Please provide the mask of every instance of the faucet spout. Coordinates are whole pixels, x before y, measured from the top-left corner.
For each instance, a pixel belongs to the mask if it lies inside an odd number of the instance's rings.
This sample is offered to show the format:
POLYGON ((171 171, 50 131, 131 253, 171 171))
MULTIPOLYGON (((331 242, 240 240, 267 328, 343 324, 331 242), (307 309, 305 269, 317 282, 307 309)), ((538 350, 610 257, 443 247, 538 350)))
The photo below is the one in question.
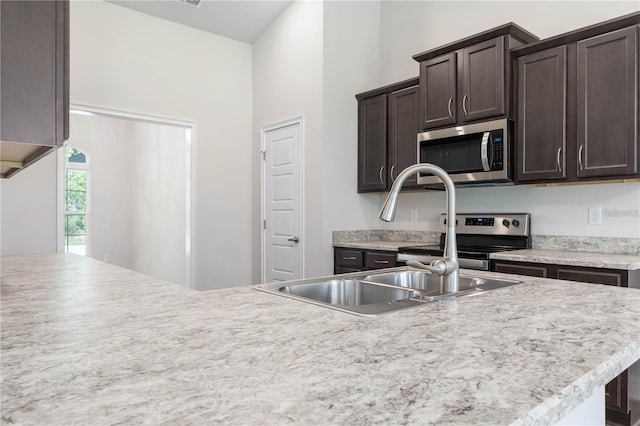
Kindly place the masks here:
POLYGON ((456 224, 456 213, 455 186, 449 175, 441 168, 435 165, 428 163, 420 163, 408 167, 401 172, 397 177, 384 203, 379 215, 380 219, 389 222, 394 220, 399 192, 402 186, 409 176, 418 173, 429 173, 434 175, 440 179, 444 185, 447 199, 446 204, 446 227, 444 252, 442 260, 435 260, 427 269, 443 277, 445 291, 450 292, 457 292, 459 289, 459 268, 457 251, 456 232, 455 228, 456 224))

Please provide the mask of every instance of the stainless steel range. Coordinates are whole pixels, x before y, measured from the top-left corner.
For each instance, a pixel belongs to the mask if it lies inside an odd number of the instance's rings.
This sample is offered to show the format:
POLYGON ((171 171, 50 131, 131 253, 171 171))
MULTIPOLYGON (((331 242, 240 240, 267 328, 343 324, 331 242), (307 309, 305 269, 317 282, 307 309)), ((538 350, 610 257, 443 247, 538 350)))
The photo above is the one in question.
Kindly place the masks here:
MULTIPOLYGON (((480 270, 492 270, 492 262, 489 258, 490 253, 497 252, 531 248, 531 215, 527 213, 465 213, 456 215, 456 227, 458 255, 460 268, 480 270)), ((446 225, 446 214, 441 214, 439 218, 440 244, 419 246, 401 247, 398 251, 397 260, 399 264, 412 260, 428 264, 432 261, 443 257, 446 225)))

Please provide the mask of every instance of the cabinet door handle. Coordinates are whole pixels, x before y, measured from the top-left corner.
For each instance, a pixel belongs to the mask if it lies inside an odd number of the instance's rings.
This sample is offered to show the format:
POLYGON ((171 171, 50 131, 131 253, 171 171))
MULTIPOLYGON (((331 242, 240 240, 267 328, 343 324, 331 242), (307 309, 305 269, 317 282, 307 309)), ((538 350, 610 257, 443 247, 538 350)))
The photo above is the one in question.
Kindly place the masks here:
POLYGON ((374 263, 379 264, 389 264, 389 261, 387 260, 374 260, 374 263))
POLYGON ((293 236, 293 237, 287 239, 287 241, 291 241, 292 242, 297 243, 299 242, 299 238, 297 236, 293 236))
POLYGON ((384 166, 381 166, 380 170, 379 171, 379 177, 381 184, 384 184, 384 180, 383 176, 384 166))
POLYGON ((451 109, 453 98, 450 97, 448 101, 448 106, 447 104, 449 118, 453 119, 452 109, 451 109))
POLYGON ((390 176, 392 183, 394 183, 397 176, 394 176, 395 166, 396 165, 392 165, 391 169, 390 170, 390 176))
POLYGON ((585 145, 580 145, 578 155, 579 168, 580 170, 584 170, 584 166, 582 156, 583 156, 584 146, 585 145))
POLYGON ((343 255, 342 260, 356 260, 356 257, 355 256, 349 257, 344 257, 343 255))
POLYGON ((557 150, 557 168, 558 172, 562 172, 561 158, 562 148, 563 147, 559 147, 557 150))
POLYGON ((464 114, 467 116, 469 115, 466 105, 467 105, 468 98, 469 97, 465 94, 462 101, 462 105, 464 114))

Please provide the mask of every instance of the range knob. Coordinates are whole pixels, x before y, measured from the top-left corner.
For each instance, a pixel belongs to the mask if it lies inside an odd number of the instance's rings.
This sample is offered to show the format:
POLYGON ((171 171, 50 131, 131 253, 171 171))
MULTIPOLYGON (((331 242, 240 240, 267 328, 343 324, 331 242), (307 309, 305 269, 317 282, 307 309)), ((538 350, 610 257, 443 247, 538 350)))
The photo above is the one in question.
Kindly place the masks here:
POLYGON ((510 225, 510 223, 508 219, 504 219, 502 222, 503 225, 508 228, 510 225))
POLYGON ((512 223, 515 227, 518 227, 520 224, 519 220, 515 219, 514 220, 513 218, 512 223))

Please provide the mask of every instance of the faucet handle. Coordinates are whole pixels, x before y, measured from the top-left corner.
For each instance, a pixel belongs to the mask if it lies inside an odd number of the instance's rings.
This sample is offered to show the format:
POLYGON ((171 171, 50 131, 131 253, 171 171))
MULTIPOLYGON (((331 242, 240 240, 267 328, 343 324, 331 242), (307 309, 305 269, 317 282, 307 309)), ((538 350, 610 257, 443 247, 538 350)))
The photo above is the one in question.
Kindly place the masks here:
POLYGON ((435 260, 429 265, 424 264, 418 261, 410 260, 406 262, 407 265, 415 268, 427 270, 438 275, 443 275, 447 272, 447 268, 446 264, 443 260, 437 259, 439 260, 435 260))

